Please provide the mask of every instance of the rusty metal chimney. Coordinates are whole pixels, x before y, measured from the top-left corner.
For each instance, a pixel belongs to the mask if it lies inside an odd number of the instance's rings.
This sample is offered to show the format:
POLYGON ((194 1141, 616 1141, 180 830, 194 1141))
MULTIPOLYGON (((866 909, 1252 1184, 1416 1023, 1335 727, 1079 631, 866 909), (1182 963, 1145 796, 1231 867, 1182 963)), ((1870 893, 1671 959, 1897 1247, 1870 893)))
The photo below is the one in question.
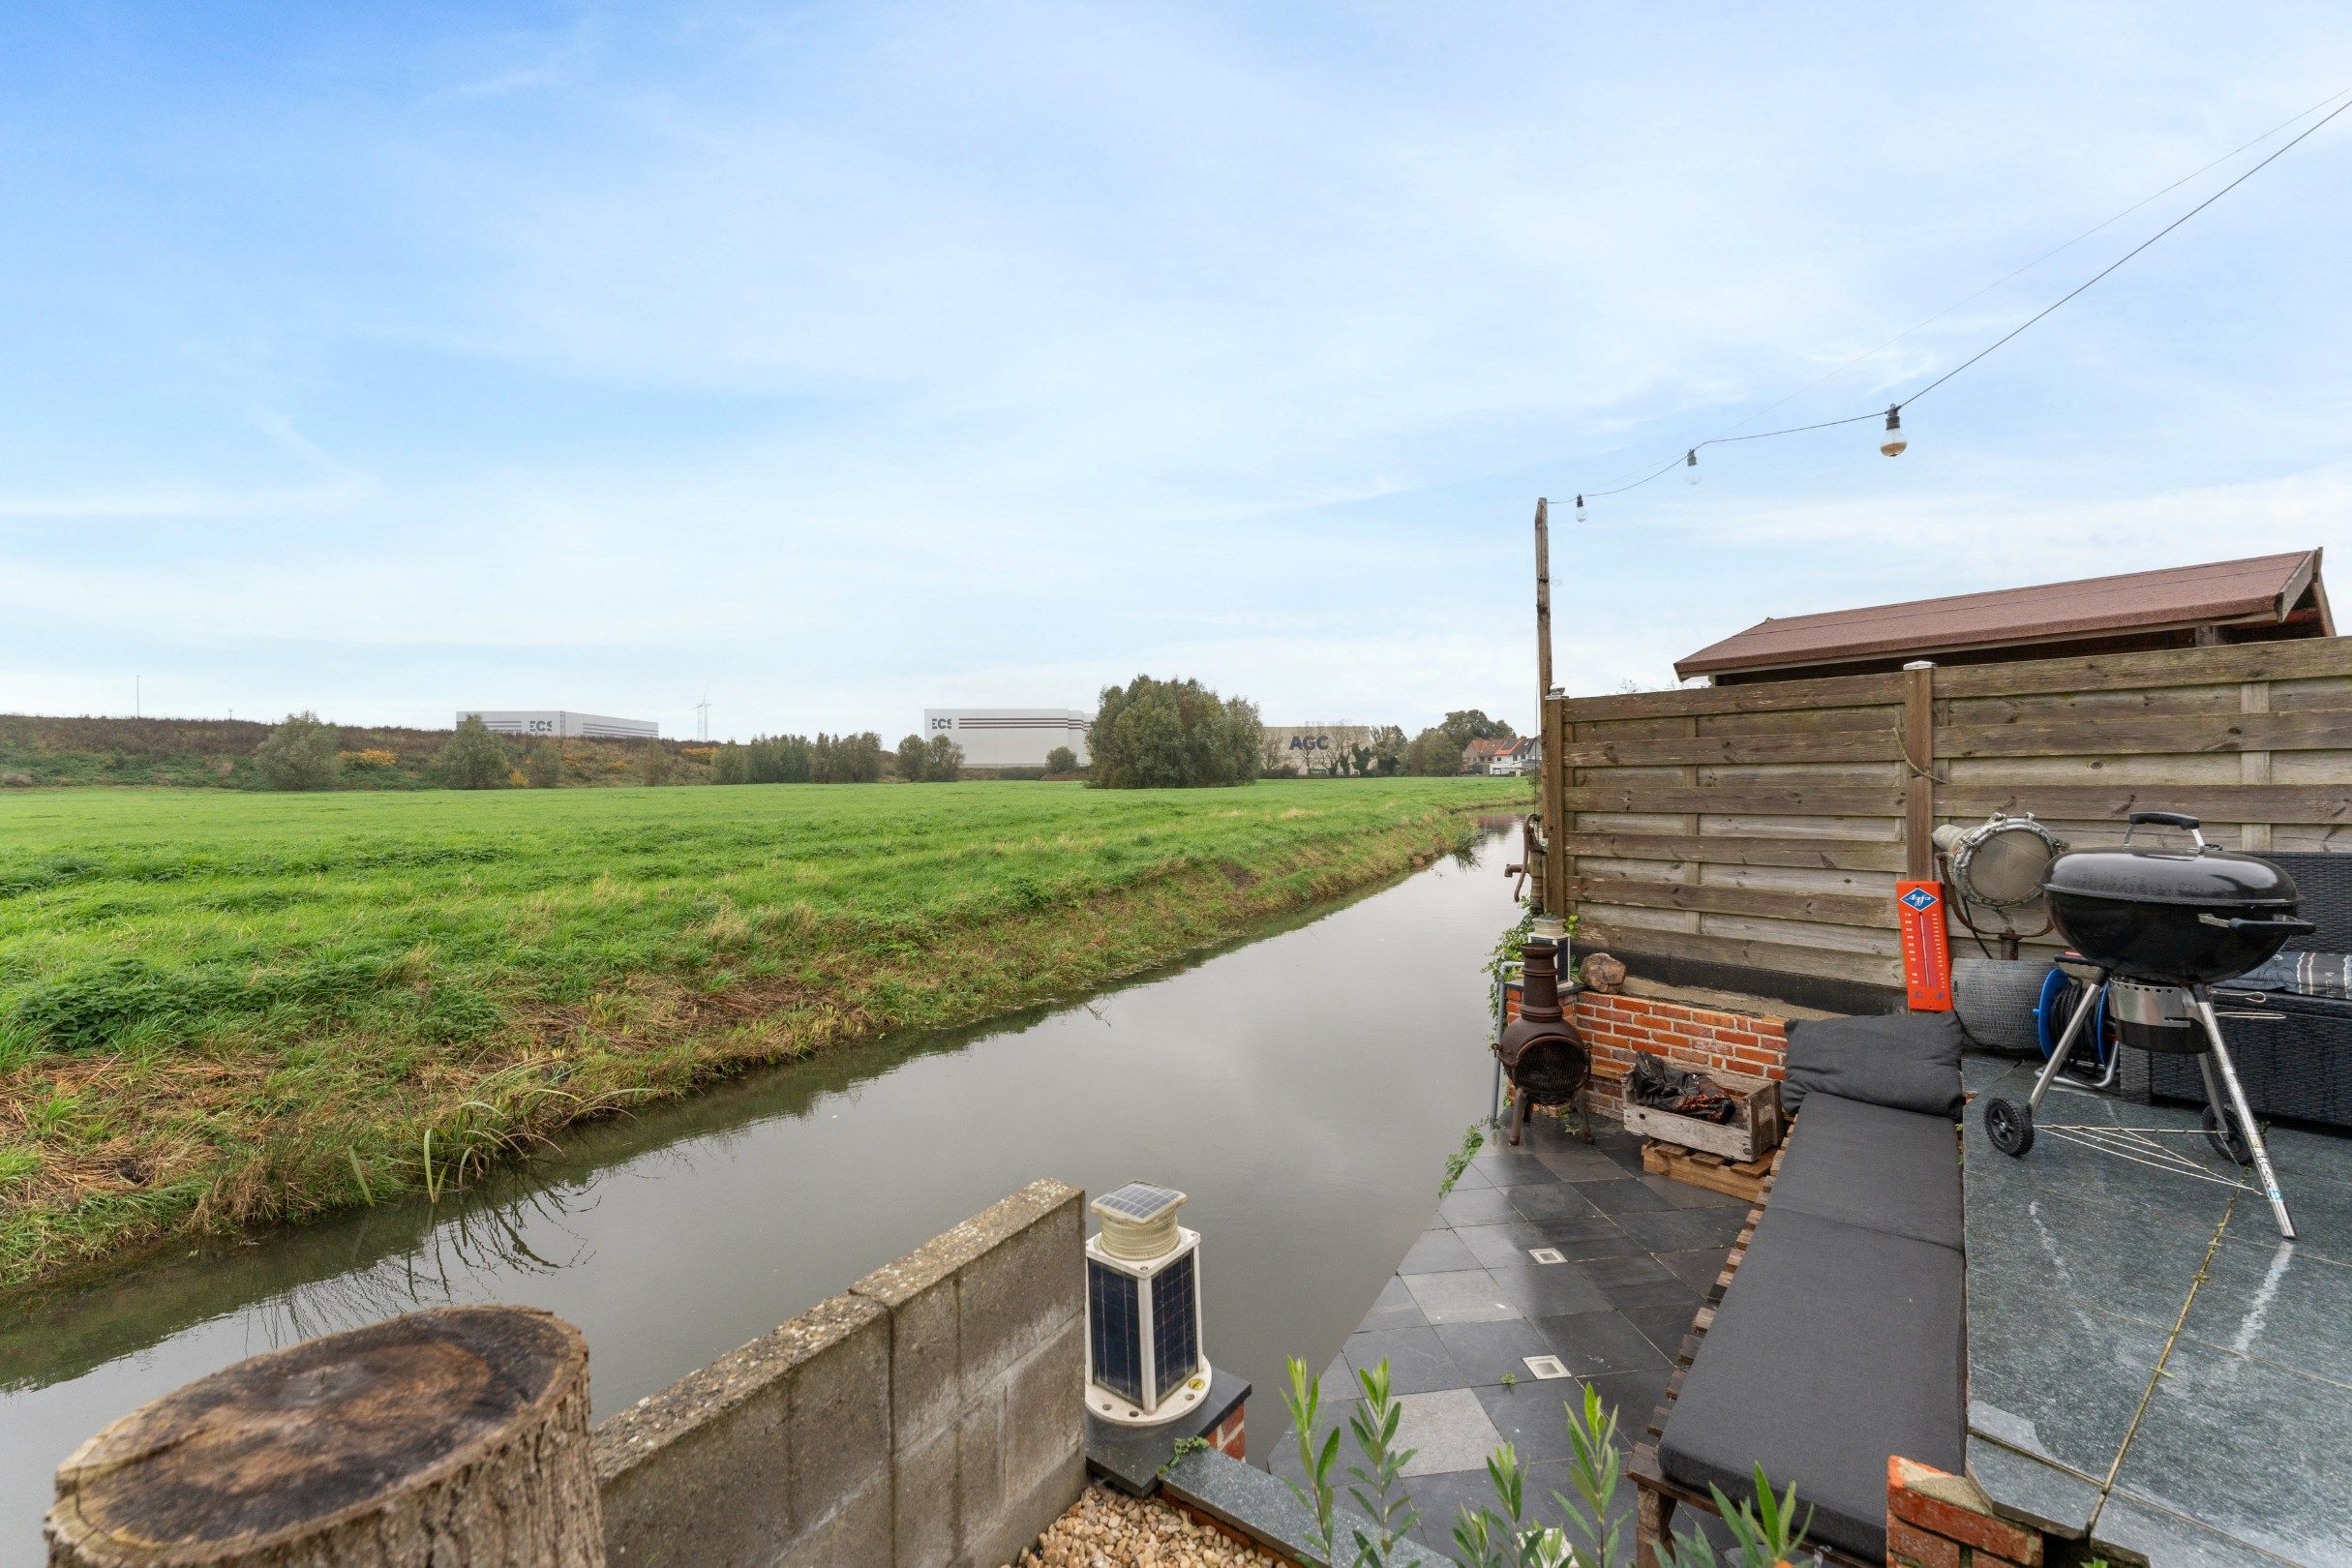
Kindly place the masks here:
POLYGON ((1523 997, 1519 1014, 1502 1033, 1496 1047, 1517 1101, 1510 1140, 1513 1145, 1521 1143, 1523 1131, 1535 1105, 1557 1106, 1572 1102, 1589 1079, 1590 1056, 1584 1041, 1565 1017, 1558 985, 1558 944, 1536 936, 1523 943, 1523 997))

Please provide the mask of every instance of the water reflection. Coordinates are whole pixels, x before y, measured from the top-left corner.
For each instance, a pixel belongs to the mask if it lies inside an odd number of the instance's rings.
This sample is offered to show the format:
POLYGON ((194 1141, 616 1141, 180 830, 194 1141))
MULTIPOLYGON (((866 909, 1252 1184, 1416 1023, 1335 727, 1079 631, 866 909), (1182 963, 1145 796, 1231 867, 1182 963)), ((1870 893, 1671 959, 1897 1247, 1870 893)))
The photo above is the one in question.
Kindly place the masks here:
POLYGON ((437 1208, 406 1202, 279 1234, 151 1262, 23 1306, 0 1331, 0 1537, 32 1560, 53 1466, 78 1440, 146 1400, 245 1355, 432 1304, 501 1300, 545 1307, 580 1323, 591 1344, 596 1411, 607 1414, 753 1337, 1038 1175, 1054 1175, 1099 1191, 1140 1174, 1191 1192, 1188 1221, 1202 1230, 1207 1351, 1273 1396, 1285 1353, 1326 1361, 1429 1216, 1444 1156, 1486 1101, 1482 957, 1512 912, 1501 868, 1517 842, 1504 837, 1366 897, 1270 927, 1246 945, 1108 992, 970 1030, 877 1040, 569 1134, 558 1150, 437 1208))

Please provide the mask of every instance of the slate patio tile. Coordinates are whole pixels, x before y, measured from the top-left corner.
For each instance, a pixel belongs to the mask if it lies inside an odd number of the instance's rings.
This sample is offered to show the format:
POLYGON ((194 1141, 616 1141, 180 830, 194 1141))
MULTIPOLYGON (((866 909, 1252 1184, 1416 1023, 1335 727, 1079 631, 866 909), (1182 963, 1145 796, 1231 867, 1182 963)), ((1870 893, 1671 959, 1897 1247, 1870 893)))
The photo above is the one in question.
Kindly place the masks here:
POLYGON ((1447 1472, 1479 1470, 1503 1440, 1475 1393, 1468 1388, 1457 1387, 1403 1396, 1397 1400, 1401 1414, 1396 1442, 1399 1448, 1415 1450, 1413 1458, 1404 1464, 1401 1474, 1409 1477, 1447 1472))
POLYGON ((1437 1324, 1438 1337, 1465 1377, 1467 1387, 1498 1386, 1506 1374, 1518 1382, 1531 1381, 1532 1375, 1523 1358, 1553 1353, 1551 1341, 1533 1324, 1522 1317, 1503 1321, 1437 1324))
POLYGON ((1618 1309, 1621 1312, 1670 1363, 1678 1353, 1683 1341, 1688 1336, 1700 1303, 1694 1299, 1690 1301, 1618 1309))
POLYGON ((1623 1212, 1614 1217, 1619 1226, 1652 1251, 1683 1251, 1710 1247, 1722 1249, 1732 1245, 1744 1226, 1747 1211, 1732 1209, 1668 1209, 1652 1212, 1623 1212))
POLYGON ((1350 1335, 1342 1353, 1350 1373, 1371 1371, 1384 1360, 1389 1364, 1392 1394, 1414 1393, 1463 1386, 1463 1377, 1431 1326, 1365 1332, 1350 1335))
POLYGON ((1721 1208, 1736 1208, 1744 1213, 1753 1207, 1753 1200, 1671 1179, 1663 1175, 1649 1174, 1642 1178, 1643 1185, 1667 1199, 1673 1207, 1683 1209, 1721 1208))
POLYGON ((1548 1170, 1558 1179, 1572 1183, 1604 1180, 1620 1180, 1624 1178, 1624 1168, 1604 1151, 1579 1143, 1558 1149, 1539 1152, 1538 1159, 1548 1170))
POLYGON ((1565 1402, 1582 1399, 1582 1383, 1574 1378, 1536 1380, 1523 1375, 1513 1387, 1490 1386, 1478 1389, 1480 1400, 1505 1440, 1511 1443, 1523 1462, 1568 1459, 1572 1452, 1567 1432, 1565 1402))
POLYGON ((1627 1314, 1607 1310, 1537 1318, 1533 1324, 1572 1374, 1580 1378, 1608 1373, 1646 1370, 1666 1365, 1669 1360, 1627 1314))
POLYGON ((1524 1315, 1493 1273, 1475 1268, 1457 1271, 1408 1276, 1404 1282, 1422 1314, 1432 1324, 1499 1321, 1524 1315))
POLYGON ((1584 1272, 1583 1264, 1538 1265, 1531 1264, 1490 1270, 1497 1292, 1523 1316, 1536 1317, 1600 1310, 1612 1304, 1584 1272))
POLYGON ((1654 1253, 1655 1260, 1689 1285, 1703 1294, 1714 1284, 1728 1256, 1728 1250, 1720 1248, 1702 1248, 1686 1251, 1654 1253))
POLYGON ((1388 1328, 1421 1326, 1427 1321, 1401 1277, 1392 1276, 1357 1327, 1361 1331, 1388 1328))
POLYGON ((1470 1165, 1494 1186, 1504 1186, 1549 1180, 1550 1173, 1535 1154, 1523 1150, 1492 1149, 1473 1159, 1470 1165))
POLYGON ((1587 1182, 1577 1184, 1579 1192, 1598 1210, 1613 1217, 1653 1210, 1665 1211, 1674 1208, 1666 1198, 1653 1191, 1636 1176, 1625 1176, 1613 1181, 1587 1182))
POLYGON ((1407 1277, 1422 1274, 1459 1270, 1474 1266, 1474 1260, 1466 1248, 1450 1230, 1432 1230, 1424 1232, 1414 1243, 1397 1268, 1397 1275, 1407 1277))
POLYGON ((1551 1245, 1540 1228, 1531 1222, 1521 1221, 1516 1222, 1457 1228, 1454 1233, 1464 1245, 1479 1266, 1491 1268, 1531 1263, 1529 1251, 1551 1245))
POLYGON ((1473 1190, 1456 1190, 1439 1201, 1438 1214, 1448 1225, 1455 1227, 1511 1222, 1522 1217, 1514 1205, 1510 1190, 1486 1187, 1473 1190))
POLYGON ((1500 1190, 1501 1194, 1509 1199, 1520 1217, 1536 1221, 1588 1221, 1601 1218, 1599 1211, 1582 1195, 1582 1191, 1575 1185, 1557 1182, 1515 1187, 1500 1190))

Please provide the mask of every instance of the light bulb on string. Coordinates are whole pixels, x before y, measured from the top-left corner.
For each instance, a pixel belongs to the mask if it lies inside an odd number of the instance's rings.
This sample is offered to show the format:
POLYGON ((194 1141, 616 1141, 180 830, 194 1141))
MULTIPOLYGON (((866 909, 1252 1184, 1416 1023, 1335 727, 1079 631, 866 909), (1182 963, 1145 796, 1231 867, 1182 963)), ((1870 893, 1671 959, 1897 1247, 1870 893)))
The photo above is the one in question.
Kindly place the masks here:
POLYGON ((1686 482, 1694 486, 1699 483, 1700 478, 1695 448, 1687 450, 1684 467, 1686 482))
POLYGON ((1907 448, 1908 440, 1900 423, 1899 405, 1891 405, 1886 413, 1885 426, 1879 447, 1882 454, 1888 457, 1900 456, 1907 448))
POLYGON ((1583 497, 1580 494, 1576 498, 1574 515, 1577 522, 1585 521, 1587 513, 1583 497))

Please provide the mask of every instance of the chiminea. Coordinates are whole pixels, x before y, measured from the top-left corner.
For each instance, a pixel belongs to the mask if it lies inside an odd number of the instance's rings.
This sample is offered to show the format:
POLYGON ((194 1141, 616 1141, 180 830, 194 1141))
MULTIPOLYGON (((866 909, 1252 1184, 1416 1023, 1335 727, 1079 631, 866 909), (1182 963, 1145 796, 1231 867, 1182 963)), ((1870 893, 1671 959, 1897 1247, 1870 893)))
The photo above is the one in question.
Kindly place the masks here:
POLYGON ((1514 1086, 1516 1106, 1509 1142, 1517 1146, 1534 1105, 1554 1107, 1573 1103, 1589 1080, 1590 1057, 1583 1040, 1564 1015, 1559 995, 1556 944, 1545 938, 1530 938, 1523 946, 1523 998, 1519 1015, 1503 1032, 1496 1046, 1506 1074, 1514 1086))

